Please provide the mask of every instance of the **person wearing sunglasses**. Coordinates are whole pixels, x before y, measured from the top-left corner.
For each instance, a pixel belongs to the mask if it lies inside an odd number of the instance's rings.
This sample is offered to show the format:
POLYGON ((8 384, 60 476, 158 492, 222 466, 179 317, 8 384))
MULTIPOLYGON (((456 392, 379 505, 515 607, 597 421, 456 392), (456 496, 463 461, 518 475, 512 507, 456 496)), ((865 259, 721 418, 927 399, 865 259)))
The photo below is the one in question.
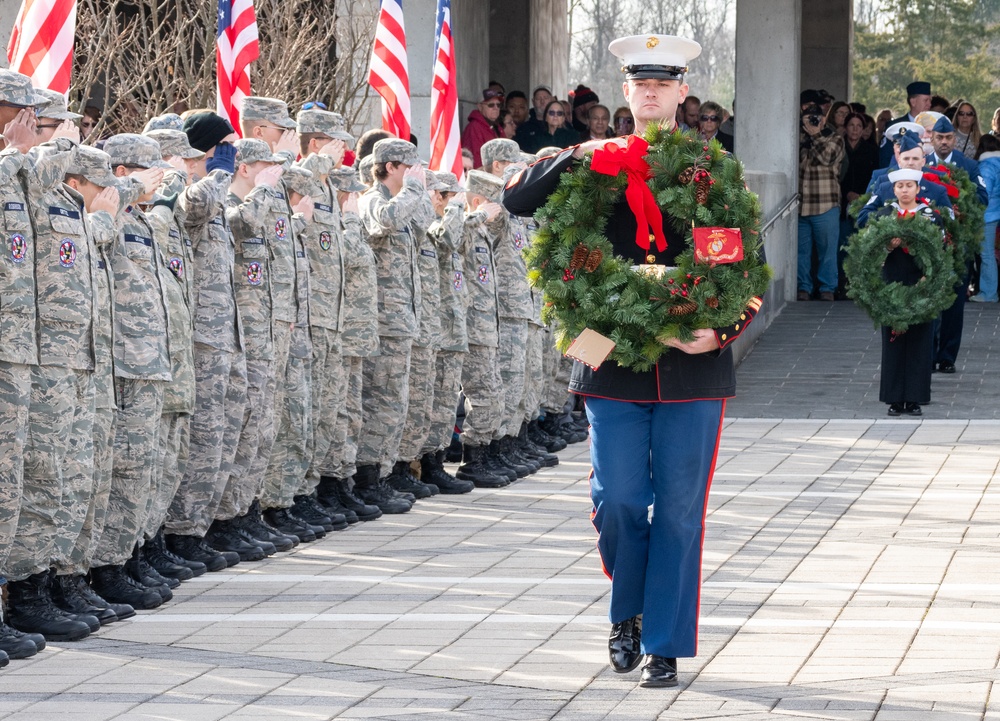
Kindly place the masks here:
POLYGON ((706 142, 712 139, 717 139, 727 152, 733 153, 733 136, 720 132, 719 128, 724 119, 724 111, 722 107, 713 101, 705 101, 700 108, 698 122, 698 133, 706 142))
POLYGON ((955 130, 955 149, 967 157, 973 157, 976 153, 982 134, 976 109, 972 104, 964 99, 958 99, 952 106, 954 115, 952 119, 955 130))
POLYGON ((579 140, 579 134, 566 124, 566 111, 561 101, 553 98, 546 106, 543 112, 543 117, 545 124, 545 128, 531 136, 530 145, 524 152, 537 152, 541 147, 551 146, 566 148, 576 144, 579 140))
POLYGON ((498 122, 501 110, 504 104, 504 95, 497 89, 487 89, 482 92, 483 99, 468 116, 468 123, 462 133, 462 146, 469 149, 473 156, 473 168, 480 168, 482 164, 480 152, 482 145, 492 139, 505 137, 503 130, 499 127, 498 122))
POLYGON ((613 135, 620 137, 626 137, 634 132, 634 119, 631 111, 628 106, 621 106, 615 110, 613 121, 613 135))

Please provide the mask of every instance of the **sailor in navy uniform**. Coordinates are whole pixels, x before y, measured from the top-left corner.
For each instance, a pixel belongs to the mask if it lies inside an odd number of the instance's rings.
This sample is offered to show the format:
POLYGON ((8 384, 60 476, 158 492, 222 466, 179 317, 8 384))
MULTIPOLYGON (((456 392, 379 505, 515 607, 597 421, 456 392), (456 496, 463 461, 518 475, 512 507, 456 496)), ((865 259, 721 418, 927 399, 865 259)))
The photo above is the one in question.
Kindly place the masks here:
POLYGON ((898 159, 898 149, 896 142, 901 132, 914 133, 916 138, 920 138, 925 131, 923 127, 917 123, 907 121, 888 126, 884 133, 883 140, 887 142, 892 153, 892 158, 887 167, 879 168, 874 171, 867 188, 866 193, 872 193, 882 181, 886 181, 888 172, 899 168, 898 159))
MULTIPOLYGON (((674 339, 654 369, 639 373, 608 360, 596 370, 575 362, 569 389, 585 398, 591 433, 593 520, 599 534, 599 548, 604 568, 612 583, 609 617, 612 625, 609 647, 612 669, 623 673, 635 669, 645 656, 641 686, 673 686, 677 684, 676 658, 696 656, 702 549, 708 492, 714 470, 726 399, 735 394, 735 375, 731 345, 758 312, 763 299, 755 298, 733 327, 699 330, 689 344, 674 339)), ((608 49, 621 60, 626 79, 622 90, 635 118, 635 133, 641 136, 649 123, 674 124, 675 110, 689 92, 684 80, 688 62, 700 53, 701 47, 691 40, 665 35, 643 35, 616 39, 608 49)), ((565 171, 586 154, 611 142, 625 144, 622 139, 590 141, 540 160, 509 181, 500 200, 514 215, 529 216, 545 203, 565 171)), ((663 228, 668 244, 665 252, 643 250, 635 242, 637 223, 622 193, 616 202, 604 231, 616 254, 637 263, 671 264, 687 243, 664 215, 663 228)))
MULTIPOLYGON (((888 415, 922 416, 921 405, 930 401, 931 369, 928 360, 932 351, 933 341, 932 322, 911 325, 903 334, 894 333, 888 325, 881 328, 882 346, 880 389, 879 401, 889 404, 888 415)), ((914 186, 921 181, 922 172, 912 169, 899 169, 888 174, 898 199, 877 210, 876 217, 897 214, 901 216, 916 214, 942 227, 940 215, 916 195, 914 186)), ((883 277, 886 281, 912 285, 919 281, 924 273, 900 243, 895 243, 883 266, 883 277)))
MULTIPOLYGON (((922 174, 918 181, 920 197, 927 202, 951 214, 952 203, 943 186, 925 177, 924 169, 925 158, 920 140, 915 134, 904 129, 900 131, 895 142, 897 162, 902 169, 916 170, 922 174)), ((890 179, 893 170, 879 181, 866 205, 859 211, 857 222, 858 228, 864 228, 870 215, 892 201, 894 197, 893 184, 890 179)), ((926 175, 933 176, 933 172, 926 175)))
MULTIPOLYGON (((956 362, 961 343, 964 324, 964 309, 968 294, 967 290, 971 266, 971 261, 955 289, 956 299, 952 306, 945 310, 934 324, 934 351, 932 369, 945 374, 952 374, 956 372, 956 362)), ((926 158, 930 166, 947 165, 955 165, 968 173, 972 182, 976 185, 977 197, 985 208, 989 201, 986 185, 980 174, 978 162, 955 150, 955 128, 946 116, 941 116, 932 128, 931 141, 934 151, 926 158)))
MULTIPOLYGON (((915 81, 906 86, 909 111, 906 115, 890 120, 889 126, 903 122, 914 122, 916 117, 923 112, 929 111, 931 106, 931 88, 930 83, 922 81, 915 81)), ((880 148, 880 167, 887 167, 892 160, 892 145, 883 138, 883 142, 880 148)))

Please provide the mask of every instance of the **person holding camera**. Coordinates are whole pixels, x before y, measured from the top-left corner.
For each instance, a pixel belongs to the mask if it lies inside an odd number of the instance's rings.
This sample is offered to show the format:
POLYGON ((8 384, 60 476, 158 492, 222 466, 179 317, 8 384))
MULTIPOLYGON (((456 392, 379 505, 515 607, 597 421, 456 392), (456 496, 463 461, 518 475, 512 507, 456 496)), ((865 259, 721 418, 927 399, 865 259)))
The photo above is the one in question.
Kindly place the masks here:
POLYGON ((799 184, 801 197, 798 236, 797 300, 806 301, 812 298, 814 285, 818 284, 820 300, 833 301, 838 283, 837 252, 841 195, 840 172, 845 155, 844 141, 836 132, 826 126, 821 106, 822 98, 817 91, 807 90, 801 94, 801 116, 799 146, 799 184), (818 261, 815 284, 812 271, 813 248, 817 249, 818 261))

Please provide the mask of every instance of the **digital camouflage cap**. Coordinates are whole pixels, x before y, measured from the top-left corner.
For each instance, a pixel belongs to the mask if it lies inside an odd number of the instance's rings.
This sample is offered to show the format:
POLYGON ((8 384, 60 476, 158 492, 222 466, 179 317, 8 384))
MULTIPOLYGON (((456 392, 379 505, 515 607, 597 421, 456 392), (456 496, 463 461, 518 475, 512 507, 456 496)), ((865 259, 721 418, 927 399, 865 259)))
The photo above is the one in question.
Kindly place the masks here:
POLYGON ((177 156, 186 159, 200 158, 204 153, 192 147, 189 142, 187 134, 180 130, 165 128, 145 131, 143 135, 153 139, 158 143, 163 157, 177 156))
POLYGON ((316 108, 300 111, 297 116, 297 129, 300 134, 317 133, 352 144, 355 142, 355 138, 346 131, 346 124, 342 116, 337 113, 316 108))
POLYGON ((411 166, 420 164, 416 146, 409 142, 398 138, 386 138, 375 143, 372 154, 376 163, 396 162, 411 166))
POLYGON ((67 100, 64 94, 52 90, 36 88, 36 92, 45 96, 50 102, 39 110, 38 116, 48 118, 60 120, 78 120, 84 117, 80 114, 68 111, 67 100))
POLYGON ((110 155, 93 147, 81 145, 77 147, 74 164, 71 170, 71 174, 80 175, 90 182, 103 188, 117 185, 117 179, 112 171, 110 155))
POLYGON ((32 87, 30 78, 17 72, 7 69, 0 69, 0 100, 12 105, 41 108, 48 104, 48 98, 32 87))
POLYGON ((498 199, 500 193, 504 186, 503 180, 491 174, 478 170, 473 170, 468 173, 467 188, 467 192, 472 195, 478 195, 485 198, 489 201, 494 202, 498 199))
POLYGON ((152 130, 167 129, 183 131, 184 123, 183 119, 177 113, 166 113, 151 118, 146 124, 143 130, 144 134, 152 130))
POLYGON ((237 155, 236 160, 237 164, 245 164, 249 165, 258 162, 279 163, 284 163, 285 159, 283 157, 273 154, 269 145, 263 141, 255 139, 240 139, 234 143, 237 150, 237 155))
POLYGON ((364 192, 367 188, 364 184, 360 182, 357 171, 349 167, 342 167, 332 171, 328 177, 337 190, 344 192, 364 192))
POLYGON ((458 180, 454 173, 446 171, 438 171, 433 173, 441 186, 439 189, 442 192, 449 192, 456 193, 465 192, 465 189, 458 180))
POLYGON ((282 180, 287 188, 291 191, 303 196, 314 194, 315 185, 312 172, 305 168, 293 165, 285 169, 282 175, 282 180))
POLYGON ((497 161, 504 162, 519 162, 521 159, 521 153, 519 145, 513 140, 504 138, 496 138, 488 141, 482 145, 480 152, 484 168, 491 168, 493 162, 497 161))
POLYGON ((150 137, 129 133, 114 135, 105 141, 103 149, 110 157, 112 166, 123 165, 133 167, 170 169, 169 165, 162 160, 162 152, 157 142, 150 137))
POLYGON ((243 102, 240 115, 242 121, 266 121, 285 129, 296 129, 296 123, 289 115, 287 105, 284 101, 278 99, 255 96, 247 96, 243 102))

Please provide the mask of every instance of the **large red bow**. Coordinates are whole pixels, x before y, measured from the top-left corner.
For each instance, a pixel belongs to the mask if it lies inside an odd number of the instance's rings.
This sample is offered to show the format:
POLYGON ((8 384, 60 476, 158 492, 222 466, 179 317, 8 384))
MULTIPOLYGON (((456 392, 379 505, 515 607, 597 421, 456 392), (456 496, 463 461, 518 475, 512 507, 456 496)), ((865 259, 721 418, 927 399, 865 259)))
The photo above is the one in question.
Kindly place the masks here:
POLYGON ((934 183, 941 186, 945 189, 946 193, 949 198, 958 198, 960 193, 959 188, 950 182, 950 175, 946 177, 941 175, 936 172, 923 172, 923 179, 934 183))
POLYGON ((608 142, 605 146, 594 151, 590 169, 598 173, 615 176, 624 170, 627 178, 627 185, 625 191, 626 200, 637 221, 636 240, 637 245, 647 252, 650 248, 650 239, 655 238, 658 252, 664 252, 668 245, 662 228, 663 218, 654 196, 646 181, 650 178, 649 166, 644 159, 649 144, 639 136, 631 135, 628 139, 625 149, 613 142, 608 142))

